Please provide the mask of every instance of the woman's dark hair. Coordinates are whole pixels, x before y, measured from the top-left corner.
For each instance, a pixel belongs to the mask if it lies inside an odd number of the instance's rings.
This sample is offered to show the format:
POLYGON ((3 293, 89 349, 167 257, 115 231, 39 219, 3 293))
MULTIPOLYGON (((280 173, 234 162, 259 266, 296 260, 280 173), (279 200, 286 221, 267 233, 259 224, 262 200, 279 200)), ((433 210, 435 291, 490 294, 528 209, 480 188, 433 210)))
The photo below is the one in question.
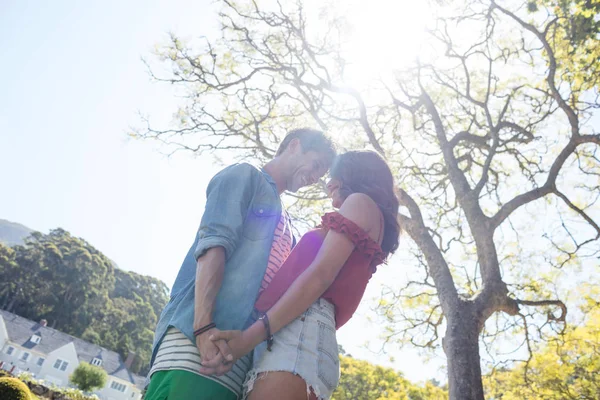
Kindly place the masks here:
POLYGON ((384 216, 384 236, 381 247, 384 252, 388 254, 395 252, 399 244, 400 227, 397 219, 399 202, 394 190, 394 180, 389 167, 383 158, 378 154, 372 151, 350 151, 337 156, 330 171, 331 177, 339 180, 341 184, 339 193, 344 199, 353 193, 362 193, 368 195, 378 206, 384 216))

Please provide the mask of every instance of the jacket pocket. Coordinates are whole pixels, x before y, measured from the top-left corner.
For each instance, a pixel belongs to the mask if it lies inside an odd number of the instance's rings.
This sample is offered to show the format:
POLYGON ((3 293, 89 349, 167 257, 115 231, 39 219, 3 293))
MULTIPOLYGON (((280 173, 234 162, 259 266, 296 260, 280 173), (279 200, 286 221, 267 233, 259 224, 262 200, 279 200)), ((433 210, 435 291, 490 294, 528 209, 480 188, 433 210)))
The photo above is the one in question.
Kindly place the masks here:
POLYGON ((277 222, 278 213, 274 205, 269 205, 265 203, 254 203, 251 207, 247 215, 244 225, 243 236, 250 240, 263 240, 272 235, 275 229, 277 222))

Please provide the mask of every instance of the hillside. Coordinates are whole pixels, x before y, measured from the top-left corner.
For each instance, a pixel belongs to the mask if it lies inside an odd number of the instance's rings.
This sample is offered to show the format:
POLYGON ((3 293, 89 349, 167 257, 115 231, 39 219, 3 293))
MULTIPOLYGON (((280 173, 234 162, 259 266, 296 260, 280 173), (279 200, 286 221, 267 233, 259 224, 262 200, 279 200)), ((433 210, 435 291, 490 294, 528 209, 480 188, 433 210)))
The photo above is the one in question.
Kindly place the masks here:
POLYGON ((24 244, 24 239, 31 234, 33 230, 25 226, 18 223, 13 222, 2 219, 0 219, 0 243, 3 243, 9 246, 20 245, 24 244))
MULTIPOLYGON (((36 231, 19 223, 8 221, 9 220, 0 219, 0 243, 6 245, 10 247, 18 245, 23 245, 25 244, 24 240, 32 233, 36 231)), ((114 268, 120 268, 113 260, 109 258, 114 268)))
POLYGON ((3 234, 0 244, 0 297, 0 308, 33 320, 46 319, 50 326, 66 333, 115 351, 125 358, 130 350, 136 353, 132 371, 144 374, 147 370, 157 318, 168 300, 168 287, 156 278, 118 269, 111 260, 83 239, 75 237, 63 229, 53 229, 47 234, 34 231, 23 245, 24 232, 32 230, 17 224, 2 220, 3 234))

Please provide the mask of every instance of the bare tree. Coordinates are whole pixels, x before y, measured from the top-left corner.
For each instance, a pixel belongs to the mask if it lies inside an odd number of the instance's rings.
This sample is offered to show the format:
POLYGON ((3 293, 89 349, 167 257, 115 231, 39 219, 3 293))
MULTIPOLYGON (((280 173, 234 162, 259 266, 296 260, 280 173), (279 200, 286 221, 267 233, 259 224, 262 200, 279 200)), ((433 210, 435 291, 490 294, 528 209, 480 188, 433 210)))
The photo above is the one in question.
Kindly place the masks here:
MULTIPOLYGON (((597 210, 592 209, 600 195, 600 135, 593 125, 594 111, 598 109, 598 27, 576 0, 570 7, 554 7, 551 1, 509 2, 474 0, 456 7, 446 4, 429 33, 431 39, 417 63, 379 78, 360 90, 345 84, 344 20, 326 13, 326 24, 309 20, 303 3, 262 5, 254 1, 247 6, 222 0, 222 39, 184 43, 174 35, 158 56, 172 68, 166 77, 154 75, 155 79, 181 85, 188 99, 177 115, 178 127, 167 130, 148 128, 137 133, 142 137, 160 139, 170 146, 196 151, 235 150, 237 155, 262 160, 272 156, 280 138, 291 127, 310 124, 340 135, 336 138, 348 148, 370 147, 384 156, 396 173, 401 208, 398 219, 416 249, 413 260, 421 266, 422 276, 388 292, 393 301, 384 306, 391 322, 401 319, 401 325, 389 336, 400 335, 417 346, 433 347, 440 336, 447 361, 450 399, 482 399, 484 395, 481 376, 480 343, 489 350, 498 334, 520 335, 529 352, 533 351, 532 340, 560 331, 566 320, 568 308, 542 276, 535 282, 522 276, 536 276, 535 267, 560 269, 586 259, 598 259, 600 231, 597 210), (553 221, 531 247, 523 241, 535 233, 535 218, 547 216, 553 221), (400 306, 405 299, 419 299, 421 306, 413 310, 400 306), (514 253, 533 253, 529 259, 514 253), (506 249, 515 242, 517 251, 506 249), (523 211, 535 203, 536 210, 523 211)), ((298 197, 301 206, 312 204, 323 196, 315 191, 298 197)))

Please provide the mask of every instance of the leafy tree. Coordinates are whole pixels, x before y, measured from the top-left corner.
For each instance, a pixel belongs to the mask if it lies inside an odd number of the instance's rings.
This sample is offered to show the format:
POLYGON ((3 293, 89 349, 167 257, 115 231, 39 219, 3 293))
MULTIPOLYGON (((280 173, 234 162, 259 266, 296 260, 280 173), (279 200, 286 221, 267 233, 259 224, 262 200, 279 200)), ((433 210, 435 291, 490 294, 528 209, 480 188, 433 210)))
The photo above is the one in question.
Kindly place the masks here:
POLYGON ((116 269, 110 260, 84 240, 72 236, 62 229, 55 229, 48 234, 34 233, 26 241, 25 245, 9 248, 0 243, 0 304, 4 309, 34 320, 45 319, 49 321, 50 326, 98 345, 117 351, 125 359, 130 351, 137 353, 131 368, 135 372, 145 373, 150 359, 153 334, 158 315, 168 300, 168 287, 158 279, 116 269))
POLYGON ((339 355, 348 357, 352 357, 352 355, 347 353, 342 345, 338 344, 338 351, 339 355))
POLYGON ((497 371, 485 379, 487 398, 510 400, 565 400, 596 399, 600 398, 600 343, 600 303, 596 300, 599 294, 596 287, 595 299, 588 299, 584 324, 570 327, 563 336, 548 344, 541 351, 537 352, 527 364, 518 366, 512 370, 505 369, 497 371))
MULTIPOLYGON (((19 268, 13 282, 14 290, 5 294, 10 304, 9 310, 36 320, 43 318, 47 319, 51 325, 68 333, 80 335, 87 326, 89 326, 94 315, 91 309, 97 309, 105 302, 107 291, 114 283, 113 266, 107 258, 83 240, 73 237, 68 232, 57 228, 46 235, 36 232, 31 235, 24 246, 14 246, 15 261, 19 268)), ((8 273, 8 267, 1 272, 8 273)))
POLYGON ((19 290, 18 283, 17 285, 20 270, 18 265, 15 260, 16 254, 14 250, 7 246, 0 243, 0 265, 2 269, 2 275, 3 279, 0 285, 0 297, 3 301, 0 304, 1 308, 6 309, 13 306, 13 301, 16 301, 16 295, 19 290))
MULTIPOLYGON (((549 340, 564 328, 568 305, 560 298, 570 274, 597 255, 600 230, 596 205, 600 188, 599 134, 592 121, 598 107, 599 48, 595 13, 597 2, 565 1, 500 2, 493 0, 450 1, 434 10, 427 40, 415 62, 381 74, 358 88, 348 84, 344 20, 331 8, 319 13, 306 3, 253 2, 241 3, 223 0, 220 15, 221 39, 185 42, 174 35, 158 52, 159 60, 167 64, 173 73, 155 78, 179 86, 188 98, 177 113, 176 127, 164 130, 151 126, 136 133, 139 137, 159 139, 168 146, 199 152, 226 150, 240 157, 263 161, 273 155, 283 134, 292 127, 311 124, 329 130, 346 148, 370 148, 385 156, 396 176, 401 206, 398 218, 411 241, 402 249, 403 265, 411 269, 408 285, 390 284, 380 310, 389 323, 388 341, 444 350, 447 360, 450 399, 483 399, 481 356, 497 364, 515 362, 498 350, 507 344, 527 351, 516 353, 515 360, 528 361, 536 341, 549 340)), ((305 219, 321 205, 322 193, 312 189, 289 200, 297 218, 305 219)), ((398 36, 397 42, 412 39, 398 36)))
POLYGON ((399 373, 392 369, 374 365, 367 362, 349 357, 340 356, 341 375, 340 384, 333 395, 333 400, 446 400, 448 395, 446 391, 429 383, 423 387, 412 384, 399 373))
POLYGON ((168 288, 165 283, 153 277, 138 274, 134 272, 115 269, 115 285, 110 297, 115 298, 119 297, 136 301, 143 299, 149 304, 152 310, 140 310, 140 314, 148 314, 147 318, 152 319, 160 315, 164 306, 168 300, 168 288))
POLYGON ((79 388, 81 391, 88 392, 104 387, 107 380, 107 373, 102 368, 88 364, 88 363, 83 362, 79 364, 70 377, 70 382, 79 388))
POLYGON ((85 330, 81 336, 81 339, 93 344, 99 345, 102 343, 100 335, 92 329, 90 328, 89 328, 85 330))

